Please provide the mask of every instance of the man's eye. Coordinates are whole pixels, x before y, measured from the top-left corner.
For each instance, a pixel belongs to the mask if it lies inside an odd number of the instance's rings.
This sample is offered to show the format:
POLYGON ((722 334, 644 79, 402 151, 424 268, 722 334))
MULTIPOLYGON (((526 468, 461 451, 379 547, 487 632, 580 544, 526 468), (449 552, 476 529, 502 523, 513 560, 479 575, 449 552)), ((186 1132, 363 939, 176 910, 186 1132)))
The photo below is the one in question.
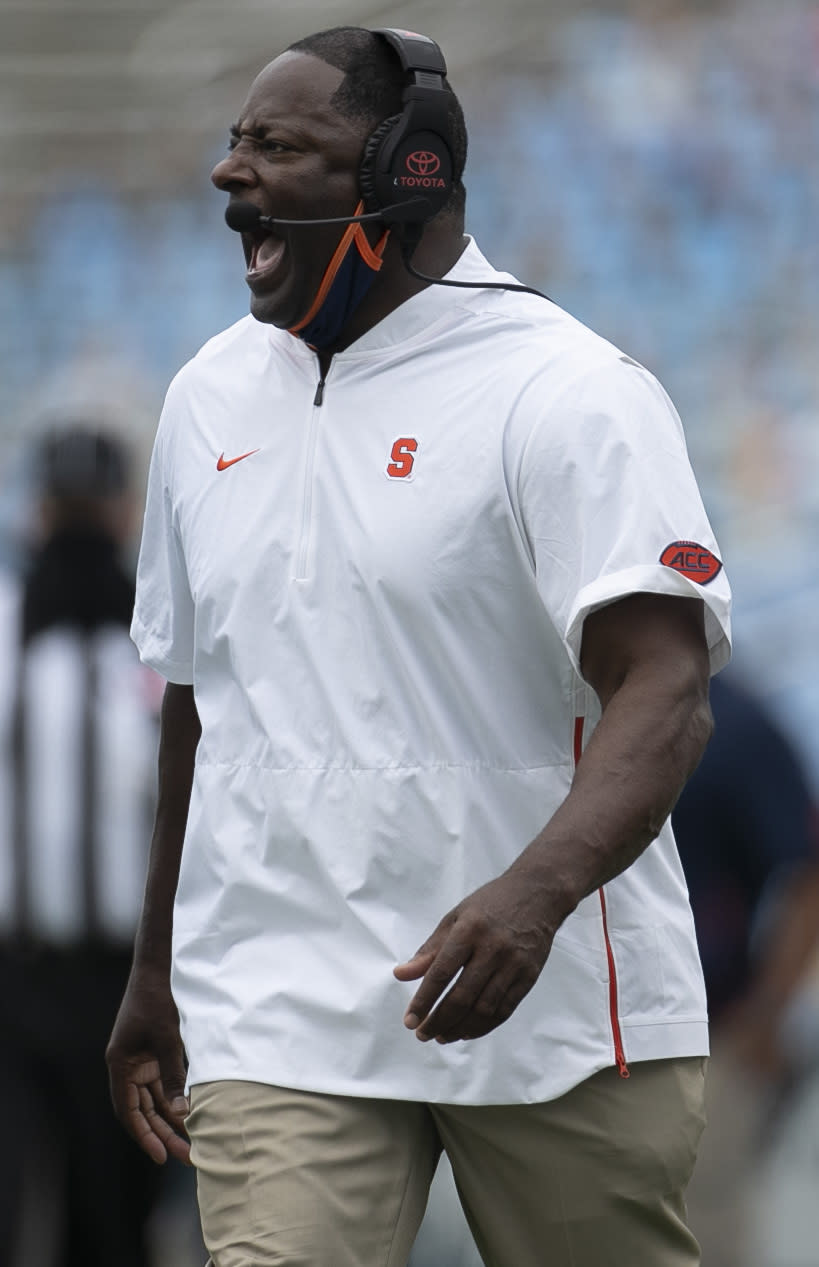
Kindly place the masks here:
POLYGON ((280 141, 271 138, 265 139, 254 137, 250 135, 230 134, 227 146, 228 152, 232 152, 240 142, 244 141, 266 153, 275 154, 288 152, 291 147, 280 141))

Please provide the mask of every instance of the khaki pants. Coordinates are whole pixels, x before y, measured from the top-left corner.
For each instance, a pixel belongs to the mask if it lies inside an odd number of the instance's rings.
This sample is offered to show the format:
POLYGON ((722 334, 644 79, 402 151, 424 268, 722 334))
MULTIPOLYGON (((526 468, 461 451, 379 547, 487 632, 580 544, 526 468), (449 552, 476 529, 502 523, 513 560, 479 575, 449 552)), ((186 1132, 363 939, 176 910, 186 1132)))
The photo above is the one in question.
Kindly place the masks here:
POLYGON ((600 1072, 555 1101, 527 1106, 458 1106, 331 1096, 240 1082, 218 1082, 193 1087, 188 1121, 205 1241, 215 1267, 404 1267, 419 1226, 441 1147, 448 1153, 468 1222, 487 1267, 697 1267, 700 1249, 686 1224, 684 1197, 703 1124, 704 1061, 700 1058, 635 1063, 627 1081, 612 1068, 600 1072))

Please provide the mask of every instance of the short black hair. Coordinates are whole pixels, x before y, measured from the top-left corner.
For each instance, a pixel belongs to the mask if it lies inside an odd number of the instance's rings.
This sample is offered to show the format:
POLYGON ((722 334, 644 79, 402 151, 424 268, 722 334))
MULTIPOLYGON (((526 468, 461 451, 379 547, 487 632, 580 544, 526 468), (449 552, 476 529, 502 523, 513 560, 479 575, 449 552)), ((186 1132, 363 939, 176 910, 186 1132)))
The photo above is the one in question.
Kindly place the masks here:
MULTIPOLYGON (((373 130, 384 120, 401 113, 403 108, 402 98, 406 83, 406 77, 396 53, 387 40, 364 28, 349 26, 342 26, 328 29, 306 37, 290 45, 287 51, 308 53, 344 72, 344 78, 330 101, 345 118, 360 120, 373 130)), ((466 163, 468 142, 466 124, 460 102, 445 77, 444 83, 449 93, 448 121, 453 163, 453 190, 445 210, 463 212, 466 193, 462 178, 466 163)))

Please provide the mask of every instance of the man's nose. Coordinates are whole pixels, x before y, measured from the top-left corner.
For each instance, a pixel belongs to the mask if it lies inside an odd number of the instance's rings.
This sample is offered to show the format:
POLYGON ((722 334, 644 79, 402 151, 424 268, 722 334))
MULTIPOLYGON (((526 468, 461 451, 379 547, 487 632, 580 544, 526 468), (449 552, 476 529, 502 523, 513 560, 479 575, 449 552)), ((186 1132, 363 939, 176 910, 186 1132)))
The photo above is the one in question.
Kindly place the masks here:
POLYGON ((256 183, 256 176, 251 164, 239 154, 238 149, 227 153, 216 165, 211 174, 212 183, 221 191, 231 193, 234 187, 243 188, 250 187, 256 183))

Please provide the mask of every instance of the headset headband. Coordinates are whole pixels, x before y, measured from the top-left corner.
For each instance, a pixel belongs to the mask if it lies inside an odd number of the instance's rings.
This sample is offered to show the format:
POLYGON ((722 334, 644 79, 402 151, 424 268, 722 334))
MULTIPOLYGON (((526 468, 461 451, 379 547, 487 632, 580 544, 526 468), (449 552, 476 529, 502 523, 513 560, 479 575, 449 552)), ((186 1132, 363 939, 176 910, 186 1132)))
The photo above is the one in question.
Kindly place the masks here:
POLYGON ((401 114, 384 120, 374 131, 365 145, 360 172, 360 187, 368 212, 402 202, 421 199, 418 223, 423 224, 440 211, 449 199, 453 183, 453 165, 449 118, 451 93, 445 84, 446 64, 441 50, 434 41, 420 34, 393 28, 376 28, 372 33, 386 40, 397 54, 403 71, 409 78, 402 95, 403 108, 401 114))
POLYGON ((442 77, 448 72, 441 48, 432 40, 421 34, 395 28, 374 28, 372 33, 379 35, 386 39, 398 54, 402 68, 407 73, 415 71, 429 72, 442 77))

